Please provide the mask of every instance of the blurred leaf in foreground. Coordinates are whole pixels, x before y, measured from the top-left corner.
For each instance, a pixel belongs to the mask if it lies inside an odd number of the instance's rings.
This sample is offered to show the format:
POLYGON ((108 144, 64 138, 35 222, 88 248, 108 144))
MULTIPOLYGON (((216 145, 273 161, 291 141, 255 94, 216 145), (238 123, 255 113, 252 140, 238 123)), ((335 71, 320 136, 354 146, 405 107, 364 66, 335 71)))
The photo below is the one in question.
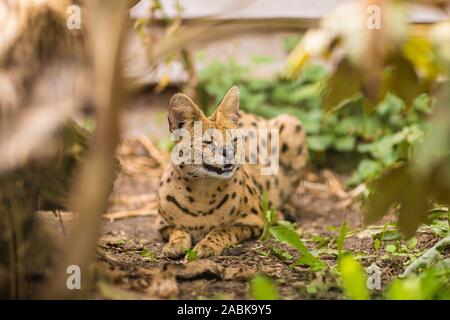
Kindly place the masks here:
POLYGON ((404 165, 392 169, 386 173, 378 180, 374 184, 374 193, 369 200, 367 204, 367 209, 365 213, 365 219, 366 223, 373 223, 389 212, 389 209, 395 204, 400 204, 398 225, 403 234, 408 237, 412 236, 420 224, 425 221, 427 213, 428 201, 427 193, 422 184, 416 182, 409 174, 408 165, 404 165))
POLYGON ((333 111, 347 104, 351 100, 360 92, 362 85, 361 75, 355 66, 348 60, 345 59, 339 63, 334 73, 330 76, 325 85, 323 94, 324 96, 324 106, 327 111, 333 111))
POLYGON ((387 298, 393 300, 424 300, 437 299, 450 300, 450 259, 446 259, 430 267, 419 275, 405 278, 406 279, 396 278, 387 289, 387 298))
POLYGON ((255 276, 251 281, 251 285, 250 289, 252 298, 256 300, 279 300, 279 294, 277 289, 275 285, 271 279, 265 275, 260 274, 255 276))
POLYGON ((345 254, 339 261, 339 269, 341 276, 342 286, 345 293, 349 298, 356 300, 366 300, 370 297, 368 288, 367 287, 367 277, 365 273, 364 269, 360 263, 350 254, 345 254))
MULTIPOLYGON (((286 67, 287 78, 296 78, 309 60, 317 59, 329 61, 333 70, 324 88, 324 107, 329 111, 339 109, 359 93, 363 97, 365 109, 372 111, 384 98, 389 92, 394 93, 403 99, 408 107, 416 96, 431 89, 430 85, 443 71, 442 65, 437 58, 437 51, 444 52, 445 47, 441 45, 435 48, 429 39, 416 37, 412 29, 408 24, 408 6, 402 1, 361 0, 342 4, 321 20, 318 28, 308 30, 290 55, 286 67)), ((445 38, 445 27, 434 31, 434 42, 440 43, 439 39, 445 38)))

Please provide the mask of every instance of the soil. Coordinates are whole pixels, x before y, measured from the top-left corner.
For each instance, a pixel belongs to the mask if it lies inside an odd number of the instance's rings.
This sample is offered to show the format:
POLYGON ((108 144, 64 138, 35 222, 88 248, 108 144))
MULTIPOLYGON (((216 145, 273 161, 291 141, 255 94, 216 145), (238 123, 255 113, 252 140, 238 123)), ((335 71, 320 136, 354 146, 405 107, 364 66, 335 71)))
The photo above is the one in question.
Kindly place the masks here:
MULTIPOLYGON (((333 269, 314 273, 307 267, 290 267, 293 259, 285 261, 276 256, 271 247, 286 249, 295 259, 298 255, 295 249, 273 239, 266 241, 249 241, 231 248, 218 257, 187 262, 170 260, 161 255, 163 243, 154 225, 156 214, 154 207, 154 195, 158 187, 162 166, 151 159, 145 147, 130 139, 122 151, 123 170, 116 179, 109 212, 131 212, 130 216, 115 220, 105 221, 103 230, 98 242, 98 257, 97 266, 101 272, 98 281, 97 297, 107 299, 125 298, 140 299, 250 299, 250 281, 256 274, 264 273, 274 280, 283 299, 345 299, 333 269), (143 212, 144 216, 133 216, 133 212, 143 212)), ((393 254, 384 250, 388 243, 406 244, 405 240, 383 241, 377 252, 374 248, 373 233, 382 232, 383 226, 395 217, 391 216, 368 229, 363 226, 363 216, 358 196, 351 197, 352 191, 342 187, 345 177, 330 170, 311 171, 292 197, 297 219, 296 226, 307 246, 331 267, 336 265, 337 256, 336 241, 342 223, 347 220, 349 233, 344 243, 344 249, 357 256, 365 267, 375 264, 381 269, 381 288, 372 290, 373 298, 382 297, 382 292, 394 277, 400 274, 411 259, 434 245, 440 239, 432 230, 424 229, 417 233, 417 245, 407 255, 393 254)))

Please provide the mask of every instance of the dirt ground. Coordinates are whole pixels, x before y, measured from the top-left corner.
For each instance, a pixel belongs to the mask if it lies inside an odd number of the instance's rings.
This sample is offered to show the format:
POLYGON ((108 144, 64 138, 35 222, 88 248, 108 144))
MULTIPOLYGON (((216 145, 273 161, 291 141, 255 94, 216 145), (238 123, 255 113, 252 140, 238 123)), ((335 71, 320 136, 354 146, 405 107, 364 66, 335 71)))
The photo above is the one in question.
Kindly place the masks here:
MULTIPOLYGON (((283 299, 345 299, 337 281, 338 277, 332 271, 312 272, 306 267, 290 267, 293 259, 284 260, 277 255, 273 247, 286 249, 294 258, 298 256, 296 250, 275 240, 263 241, 250 241, 228 249, 222 256, 185 263, 166 259, 161 253, 163 243, 154 225, 156 217, 156 202, 155 195, 165 159, 148 141, 132 139, 123 144, 120 151, 122 169, 115 182, 109 211, 105 216, 104 228, 98 243, 98 257, 96 265, 99 270, 97 297, 105 299, 129 298, 136 299, 251 299, 249 291, 250 281, 255 274, 264 273, 274 280, 283 299)), ((365 267, 375 264, 381 269, 381 290, 373 289, 373 298, 381 297, 381 292, 393 278, 402 272, 411 259, 411 255, 392 254, 385 250, 385 245, 399 240, 384 241, 377 252, 374 248, 373 234, 380 231, 388 220, 380 222, 379 226, 363 227, 361 206, 358 200, 363 188, 348 190, 343 187, 344 177, 330 170, 310 171, 292 198, 298 217, 296 226, 307 246, 330 266, 335 266, 337 257, 336 242, 340 227, 345 219, 348 223, 349 231, 343 247, 358 257, 365 267)), ((417 244, 413 250, 416 257, 440 239, 432 230, 423 228, 416 236, 417 244)), ((401 239, 400 244, 406 243, 401 239)))

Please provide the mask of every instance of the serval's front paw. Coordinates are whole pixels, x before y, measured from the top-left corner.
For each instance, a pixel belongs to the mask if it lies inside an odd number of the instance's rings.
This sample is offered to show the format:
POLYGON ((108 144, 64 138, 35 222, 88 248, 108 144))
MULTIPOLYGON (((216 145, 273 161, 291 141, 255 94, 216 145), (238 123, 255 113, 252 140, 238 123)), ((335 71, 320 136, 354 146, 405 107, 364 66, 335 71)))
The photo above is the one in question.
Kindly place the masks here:
POLYGON ((196 256, 198 258, 205 258, 213 256, 217 256, 221 254, 223 249, 222 247, 213 242, 206 240, 202 240, 195 246, 193 250, 197 253, 196 256))
POLYGON ((183 243, 169 242, 163 248, 163 255, 171 259, 176 259, 182 257, 186 252, 189 248, 190 247, 186 247, 183 243))

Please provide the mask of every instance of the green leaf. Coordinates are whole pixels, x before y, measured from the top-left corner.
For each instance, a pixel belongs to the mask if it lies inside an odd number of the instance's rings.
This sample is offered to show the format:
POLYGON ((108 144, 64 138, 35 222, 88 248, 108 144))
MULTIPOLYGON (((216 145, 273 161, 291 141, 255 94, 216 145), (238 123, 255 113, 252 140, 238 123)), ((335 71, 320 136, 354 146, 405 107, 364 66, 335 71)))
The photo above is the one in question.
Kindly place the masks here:
POLYGON ((318 135, 316 136, 310 136, 307 141, 309 148, 314 151, 324 151, 332 145, 334 138, 332 135, 318 135))
POLYGON ((434 300, 439 299, 450 300, 450 258, 438 261, 434 260, 428 262, 433 264, 424 270, 417 274, 418 270, 407 272, 406 271, 395 280, 390 284, 387 290, 387 298, 394 300, 400 300, 413 299, 417 300, 434 299, 434 300), (405 275, 406 272, 409 275, 405 275))
POLYGON ((114 246, 121 246, 125 245, 126 241, 122 239, 121 240, 117 240, 114 244, 116 245, 114 246))
POLYGON ((350 63, 346 58, 340 62, 335 71, 329 78, 325 84, 324 91, 324 106, 327 111, 337 110, 355 98, 361 88, 361 76, 357 68, 350 63))
POLYGON ((188 261, 193 261, 197 259, 198 255, 197 251, 192 249, 188 249, 186 252, 186 254, 188 261))
POLYGON ((313 271, 323 270, 327 265, 321 260, 315 256, 311 253, 309 251, 300 238, 298 234, 294 231, 290 229, 283 226, 275 226, 270 228, 271 233, 276 239, 280 241, 288 244, 296 248, 299 252, 301 256, 291 266, 304 265, 310 266, 313 271))
POLYGON ((346 183, 353 184, 357 184, 365 180, 368 180, 376 177, 382 172, 383 168, 383 166, 377 161, 367 159, 363 159, 359 164, 357 169, 349 179, 346 183))
POLYGON ((336 150, 342 152, 346 152, 354 150, 356 143, 356 138, 352 136, 347 136, 345 137, 340 137, 336 138, 335 143, 334 141, 334 146, 336 150))
POLYGON ((411 106, 412 102, 417 95, 420 94, 421 88, 421 84, 418 76, 412 63, 402 56, 397 55, 393 58, 391 62, 392 69, 388 77, 386 82, 387 88, 403 100, 409 108, 411 106))
POLYGON ((390 300, 423 300, 424 298, 421 288, 421 280, 418 278, 410 278, 406 279, 395 279, 388 289, 387 295, 390 300))
POLYGON ((150 249, 144 248, 140 253, 140 255, 144 258, 146 258, 150 260, 156 260, 156 254, 152 251, 148 250, 150 249))
POLYGON ((382 241, 396 240, 402 238, 402 236, 398 231, 394 230, 383 230, 383 231, 379 233, 374 235, 373 237, 382 241))
POLYGON ((381 241, 379 239, 375 239, 374 242, 374 247, 375 251, 378 251, 380 249, 381 245, 381 241))
POLYGON ((363 267, 352 255, 348 254, 341 257, 338 267, 341 275, 341 280, 343 289, 345 294, 350 298, 356 300, 366 300, 370 297, 368 288, 367 287, 367 277, 363 267))
POLYGON ((418 111, 422 112, 426 114, 432 114, 432 106, 434 102, 430 95, 423 93, 416 98, 413 103, 414 109, 418 111))
POLYGON ((385 96, 385 98, 378 106, 376 112, 381 115, 386 116, 390 115, 391 114, 395 114, 401 112, 404 108, 404 102, 399 98, 393 94, 389 93, 385 96))
POLYGON ((250 291, 252 298, 256 300, 275 300, 279 299, 279 294, 277 289, 273 282, 270 278, 265 275, 259 274, 261 275, 257 275, 251 280, 250 291))
POLYGON ((326 268, 327 264, 313 255, 311 254, 306 254, 304 255, 303 255, 294 262, 291 266, 291 267, 302 266, 300 265, 305 265, 310 267, 312 272, 320 271, 326 268))
POLYGON ((311 84, 305 85, 298 89, 293 92, 289 92, 287 93, 289 98, 292 103, 299 103, 303 101, 317 97, 320 93, 321 87, 321 85, 318 81, 317 83, 313 83, 311 84))
POLYGON ((411 239, 407 241, 407 247, 410 249, 414 249, 417 245, 418 242, 416 237, 415 237, 411 238, 411 239))
POLYGON ((310 284, 306 286, 306 291, 307 293, 312 295, 317 294, 318 290, 317 286, 314 284, 310 284))
POLYGON ((279 227, 280 226, 293 230, 295 233, 295 228, 293 223, 289 221, 283 220, 277 220, 276 223, 279 227))
POLYGON ((275 226, 270 228, 270 232, 276 239, 280 241, 288 244, 294 247, 301 253, 309 253, 308 249, 307 248, 302 241, 297 233, 293 230, 287 228, 283 226, 275 226))
POLYGON ((293 257, 290 253, 285 250, 284 249, 273 246, 270 246, 269 248, 274 255, 278 258, 283 261, 288 261, 293 259, 293 257))
POLYGON ((389 244, 390 245, 386 245, 385 249, 387 252, 394 253, 397 251, 397 247, 395 245, 389 244))

